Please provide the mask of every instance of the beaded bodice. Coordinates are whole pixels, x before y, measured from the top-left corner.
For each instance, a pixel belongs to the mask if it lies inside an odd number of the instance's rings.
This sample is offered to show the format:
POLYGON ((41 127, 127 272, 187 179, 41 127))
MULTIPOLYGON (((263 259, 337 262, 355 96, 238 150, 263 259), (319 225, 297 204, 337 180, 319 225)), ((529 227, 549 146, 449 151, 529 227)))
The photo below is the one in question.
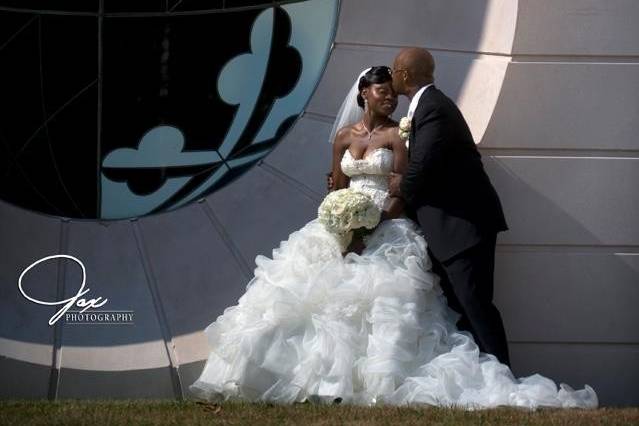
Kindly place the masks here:
POLYGON ((381 147, 370 152, 361 159, 357 159, 353 158, 349 150, 346 150, 341 160, 341 166, 343 173, 350 178, 350 187, 355 188, 370 195, 379 208, 384 209, 388 200, 388 177, 393 168, 393 150, 381 147))

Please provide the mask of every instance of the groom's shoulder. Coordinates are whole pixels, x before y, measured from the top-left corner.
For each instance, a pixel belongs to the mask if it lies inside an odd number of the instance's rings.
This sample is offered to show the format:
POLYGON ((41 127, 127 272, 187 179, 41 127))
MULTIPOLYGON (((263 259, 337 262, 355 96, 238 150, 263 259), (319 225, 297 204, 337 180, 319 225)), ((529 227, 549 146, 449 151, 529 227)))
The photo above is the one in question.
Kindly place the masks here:
POLYGON ((422 95, 420 99, 420 103, 424 102, 425 103, 435 103, 443 101, 449 98, 439 89, 434 85, 427 88, 422 95))
POLYGON ((448 111, 452 109, 457 109, 457 107, 453 100, 435 86, 430 86, 422 95, 416 109, 416 113, 419 111, 426 113, 435 109, 439 109, 444 111, 448 111))
POLYGON ((421 113, 425 113, 431 111, 436 108, 440 105, 445 102, 446 95, 434 86, 430 86, 422 94, 418 102, 416 107, 415 114, 421 113))

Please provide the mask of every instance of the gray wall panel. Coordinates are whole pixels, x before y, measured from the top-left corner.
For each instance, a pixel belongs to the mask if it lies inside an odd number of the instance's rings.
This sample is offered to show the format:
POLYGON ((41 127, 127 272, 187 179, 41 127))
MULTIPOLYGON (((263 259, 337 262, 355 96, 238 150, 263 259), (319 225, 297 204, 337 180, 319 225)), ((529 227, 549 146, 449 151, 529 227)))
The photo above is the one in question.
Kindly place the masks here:
POLYGON ((409 46, 414 45, 437 49, 506 53, 510 53, 517 19, 517 2, 513 0, 477 0, 470 2, 463 0, 433 0, 426 2, 422 0, 344 0, 341 5, 340 22, 336 39, 337 43, 351 43, 369 45, 409 46))
MULTIPOLYGON (((69 253, 78 256, 86 266, 87 280, 86 288, 91 288, 85 297, 109 299, 100 310, 134 310, 134 325, 65 325, 62 336, 62 367, 74 369, 116 370, 162 367, 169 364, 156 311, 139 250, 130 222, 126 220, 102 224, 79 222, 72 223, 69 232, 69 253)), ((82 280, 80 267, 70 262, 66 270, 65 296, 70 297, 78 292, 82 280)))
POLYGON ((511 63, 508 70, 491 122, 482 141, 482 146, 505 148, 632 150, 639 151, 639 119, 639 64, 555 63, 511 63))
POLYGON ((314 117, 310 114, 307 114, 299 120, 291 131, 272 153, 266 157, 265 162, 278 170, 283 171, 289 176, 307 187, 317 199, 322 199, 326 192, 326 173, 330 171, 332 158, 332 144, 328 140, 332 126, 327 120, 321 120, 314 117), (306 158, 314 158, 313 162, 309 163, 302 160, 306 158))
POLYGON ((636 222, 639 215, 639 192, 635 190, 639 177, 639 159, 625 158, 531 157, 483 156, 484 163, 501 197, 510 230, 502 234, 501 242, 511 244, 570 244, 603 245, 637 245, 639 241, 639 227, 636 222))
MULTIPOLYGON (((152 267, 164 312, 172 336, 179 336, 201 331, 221 314, 231 301, 236 300, 243 293, 245 286, 245 273, 232 252, 214 226, 199 202, 174 212, 150 216, 140 220, 140 225, 145 243, 145 247, 152 267)), ((198 343, 192 339, 174 339, 173 343, 180 363, 192 361, 194 357, 200 356, 206 348, 206 341, 203 335, 198 347, 192 347, 198 343)))
MULTIPOLYGON (((18 342, 25 341, 39 344, 22 347, 0 342, 0 356, 7 356, 34 363, 50 366, 52 358, 50 345, 53 345, 53 329, 47 322, 59 308, 37 304, 23 297, 18 287, 18 279, 22 271, 38 260, 50 255, 58 254, 61 249, 61 221, 50 217, 28 211, 0 201, 0 310, 2 317, 0 324, 0 338, 14 340, 18 342)), ((24 276, 23 288, 27 295, 41 301, 56 301, 59 262, 54 260, 40 264, 24 276)))
POLYGON ((51 367, 40 365, 0 356, 0 377, 2 377, 2 381, 0 381, 0 399, 43 399, 47 398, 51 371, 51 367))
POLYGON ((268 172, 263 167, 257 166, 236 181, 232 186, 226 187, 206 199, 226 230, 237 245, 252 271, 255 267, 255 257, 259 254, 271 257, 272 250, 278 246, 280 241, 287 239, 289 234, 317 216, 318 202, 297 191, 293 185, 268 172))
POLYGON ((61 372, 61 386, 59 392, 59 398, 87 399, 112 399, 115 395, 119 399, 153 399, 174 398, 171 384, 169 368, 153 368, 119 372, 89 371, 64 368, 61 372))
POLYGON ((635 0, 519 0, 519 17, 513 51, 516 54, 593 55, 639 55, 639 28, 636 24, 639 19, 639 3, 635 0))
POLYGON ((496 293, 495 300, 501 311, 510 341, 535 341, 639 343, 639 329, 633 325, 639 324, 639 285, 639 254, 576 253, 539 249, 535 251, 523 248, 516 250, 510 247, 500 247, 496 257, 495 285, 496 293))

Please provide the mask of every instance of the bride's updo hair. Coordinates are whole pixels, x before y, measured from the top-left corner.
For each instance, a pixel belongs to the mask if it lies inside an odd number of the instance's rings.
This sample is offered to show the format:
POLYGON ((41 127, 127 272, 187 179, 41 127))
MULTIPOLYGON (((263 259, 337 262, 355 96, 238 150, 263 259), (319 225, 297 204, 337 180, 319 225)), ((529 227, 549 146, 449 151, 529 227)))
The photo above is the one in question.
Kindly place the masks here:
POLYGON ((365 105, 364 99, 361 95, 361 91, 365 88, 370 86, 373 84, 380 84, 392 81, 391 68, 387 66, 374 66, 366 73, 359 79, 358 88, 357 102, 360 108, 364 109, 365 105))

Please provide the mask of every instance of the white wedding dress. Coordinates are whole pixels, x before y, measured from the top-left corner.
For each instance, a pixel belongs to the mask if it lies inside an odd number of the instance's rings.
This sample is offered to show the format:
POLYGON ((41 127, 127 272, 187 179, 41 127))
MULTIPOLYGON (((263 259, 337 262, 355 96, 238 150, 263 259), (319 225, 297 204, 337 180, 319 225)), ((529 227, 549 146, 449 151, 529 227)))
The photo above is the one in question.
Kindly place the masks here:
MULTIPOLYGON (((518 406, 597 407, 597 395, 591 387, 575 391, 563 383, 559 389, 553 381, 538 374, 520 379, 515 378, 508 367, 491 355, 480 353, 471 335, 456 328, 457 313, 448 308, 436 275, 431 274, 426 242, 417 225, 405 217, 382 222, 366 240, 366 248, 361 255, 351 253, 342 257, 337 239, 315 219, 293 233, 274 250, 271 259, 261 255, 256 258, 257 267, 244 295, 205 329, 211 351, 201 376, 189 388, 195 397, 211 401, 237 399, 280 403, 341 401, 345 403, 367 405, 382 403, 398 405, 423 404, 479 408, 503 405, 518 406)), ((340 163, 344 173, 350 177, 350 185, 370 194, 380 208, 387 202, 387 177, 392 169, 393 152, 379 147, 358 161, 347 150, 340 163)))

